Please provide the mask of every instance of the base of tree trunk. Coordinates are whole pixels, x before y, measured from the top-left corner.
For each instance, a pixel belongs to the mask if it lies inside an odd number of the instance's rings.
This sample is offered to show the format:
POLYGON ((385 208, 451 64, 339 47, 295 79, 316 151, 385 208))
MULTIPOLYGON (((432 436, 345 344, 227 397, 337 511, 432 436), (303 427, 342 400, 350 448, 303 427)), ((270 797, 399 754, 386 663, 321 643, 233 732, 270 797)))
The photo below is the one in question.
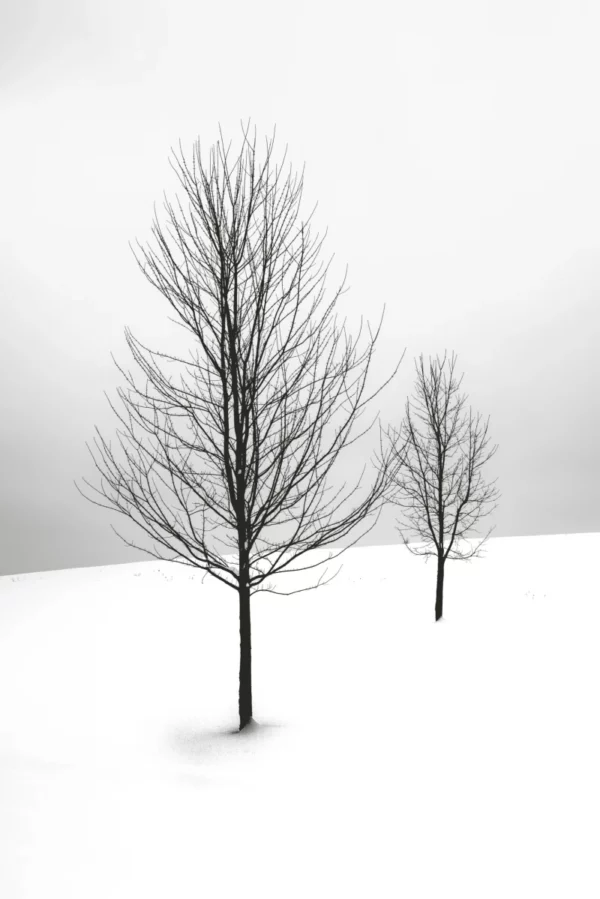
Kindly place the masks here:
POLYGON ((235 729, 229 730, 228 729, 227 733, 233 736, 241 734, 250 734, 259 730, 261 726, 251 717, 243 726, 238 725, 235 729))
POLYGON ((258 725, 256 721, 251 717, 249 720, 241 724, 237 732, 242 732, 246 733, 254 731, 258 729, 258 725))

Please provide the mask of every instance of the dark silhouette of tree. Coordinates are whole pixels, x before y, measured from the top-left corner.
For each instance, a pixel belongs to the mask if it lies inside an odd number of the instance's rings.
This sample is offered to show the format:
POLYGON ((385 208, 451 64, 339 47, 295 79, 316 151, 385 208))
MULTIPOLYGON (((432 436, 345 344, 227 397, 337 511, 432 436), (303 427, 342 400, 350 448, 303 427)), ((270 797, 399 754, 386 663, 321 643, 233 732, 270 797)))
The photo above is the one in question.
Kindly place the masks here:
POLYGON ((489 514, 496 506, 483 511, 487 505, 494 502, 500 495, 493 485, 495 481, 486 486, 482 481, 481 469, 497 450, 497 446, 486 455, 488 422, 482 428, 479 414, 474 420, 470 407, 468 417, 464 411, 466 396, 457 396, 462 379, 457 382, 454 377, 456 358, 454 353, 449 364, 449 375, 444 372, 447 357, 444 352, 444 358, 429 362, 429 373, 425 372, 422 354, 416 364, 417 382, 415 394, 418 418, 424 426, 420 432, 411 413, 410 400, 406 402, 406 417, 398 431, 390 427, 388 434, 396 463, 392 476, 393 486, 391 502, 405 509, 408 524, 425 543, 424 547, 411 546, 399 528, 403 541, 413 555, 437 556, 437 576, 435 614, 436 622, 442 617, 443 603, 444 568, 447 558, 466 560, 479 555, 479 550, 494 528, 472 550, 460 552, 454 545, 482 518, 489 514))
MULTIPOLYGON (((203 570, 239 593, 240 639, 239 706, 240 730, 253 721, 250 595, 263 591, 287 595, 264 582, 279 572, 310 570, 323 562, 290 569, 295 559, 348 535, 364 519, 377 511, 376 525, 389 485, 391 454, 383 451, 375 480, 365 498, 344 515, 337 511, 360 484, 338 501, 341 490, 325 501, 326 479, 341 451, 367 432, 374 423, 350 440, 350 431, 369 401, 395 376, 400 363, 379 390, 364 399, 365 382, 383 319, 360 357, 353 341, 331 316, 346 280, 325 308, 321 307, 328 268, 316 264, 323 240, 311 239, 308 221, 297 224, 304 177, 282 180, 280 167, 271 162, 274 137, 266 143, 265 163, 256 165, 256 132, 252 144, 244 128, 242 149, 233 167, 229 165, 222 134, 205 167, 197 140, 190 167, 181 153, 171 164, 187 197, 188 212, 165 201, 169 227, 165 232, 155 215, 152 231, 159 251, 142 249, 143 260, 135 258, 150 283, 163 294, 193 337, 195 348, 188 361, 149 349, 125 330, 128 346, 147 379, 143 389, 117 364, 130 389, 117 391, 128 416, 123 418, 108 401, 126 430, 117 432, 125 460, 119 463, 96 427, 103 468, 87 446, 103 479, 99 491, 111 504, 89 501, 127 516, 156 541, 153 552, 121 538, 128 545, 165 560, 164 549, 174 554, 168 560, 203 570), (189 379, 177 383, 158 368, 157 360, 185 365, 189 379), (238 562, 228 561, 214 546, 226 542, 206 535, 221 526, 238 562), (267 540, 268 529, 290 525, 289 536, 267 540), (335 415, 341 411, 341 419, 334 429, 335 415)), ((311 589, 321 586, 326 569, 311 589)), ((327 560, 340 557, 348 545, 327 560)))

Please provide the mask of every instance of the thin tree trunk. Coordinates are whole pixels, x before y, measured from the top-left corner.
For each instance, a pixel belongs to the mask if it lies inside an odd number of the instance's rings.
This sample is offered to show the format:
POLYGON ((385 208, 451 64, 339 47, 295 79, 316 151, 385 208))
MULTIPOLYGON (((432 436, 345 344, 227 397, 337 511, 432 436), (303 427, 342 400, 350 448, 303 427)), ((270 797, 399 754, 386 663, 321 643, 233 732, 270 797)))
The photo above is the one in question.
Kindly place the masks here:
POLYGON ((444 557, 438 556, 437 578, 436 593, 435 616, 436 623, 442 616, 443 610, 443 595, 444 573, 444 557))
POLYGON ((251 668, 251 628, 250 605, 250 589, 245 583, 240 583, 239 588, 240 618, 240 661, 239 684, 239 704, 240 732, 252 719, 252 691, 251 668))

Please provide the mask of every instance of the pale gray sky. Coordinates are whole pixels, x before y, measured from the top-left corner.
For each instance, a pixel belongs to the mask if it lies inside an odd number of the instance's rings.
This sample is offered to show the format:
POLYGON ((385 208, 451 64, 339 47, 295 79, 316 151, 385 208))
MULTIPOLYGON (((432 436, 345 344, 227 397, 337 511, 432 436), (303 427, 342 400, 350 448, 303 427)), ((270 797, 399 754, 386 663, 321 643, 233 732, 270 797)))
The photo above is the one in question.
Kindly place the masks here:
MULTIPOLYGON (((171 309, 140 273, 127 242, 148 239, 154 208, 177 187, 168 159, 180 138, 187 152, 198 135, 207 150, 218 138, 218 123, 236 143, 242 119, 251 118, 260 138, 277 126, 277 145, 298 172, 306 162, 304 205, 307 214, 318 200, 315 227, 328 230, 324 256, 336 253, 328 285, 333 291, 348 262, 350 289, 339 303, 352 328, 364 312, 375 325, 386 303, 385 327, 369 384, 376 386, 390 373, 403 349, 407 350, 400 374, 378 402, 384 420, 399 424, 414 383, 413 357, 455 350, 469 402, 489 420, 491 440, 501 448, 487 470, 502 492, 499 509, 484 525, 496 524, 495 537, 600 530, 600 484, 596 463, 600 434, 598 402, 600 323, 600 121, 598 117, 600 10, 593 2, 429 2, 356 4, 327 2, 198 4, 191 2, 56 2, 50 7, 40 1, 6 5, 0 14, 0 107, 4 134, 0 150, 0 288, 0 364, 2 431, 0 475, 0 574, 113 563, 147 557, 124 546, 109 528, 110 522, 138 543, 146 538, 123 518, 92 506, 77 493, 72 480, 96 475, 85 446, 97 424, 108 440, 118 425, 104 395, 123 382, 109 355, 130 368, 123 326, 155 348, 164 349, 171 309)), ((366 539, 370 544, 396 542, 392 508, 366 539)), ((339 471, 354 484, 364 462, 364 451, 350 449, 339 471)))

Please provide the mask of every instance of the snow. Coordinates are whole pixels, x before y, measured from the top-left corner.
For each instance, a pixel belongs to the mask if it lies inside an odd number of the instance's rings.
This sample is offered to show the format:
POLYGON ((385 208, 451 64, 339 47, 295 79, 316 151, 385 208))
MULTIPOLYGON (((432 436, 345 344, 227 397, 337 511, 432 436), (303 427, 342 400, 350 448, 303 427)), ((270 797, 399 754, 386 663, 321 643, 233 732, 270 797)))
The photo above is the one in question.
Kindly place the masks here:
MULTIPOLYGON (((269 897, 455 897, 597 897, 600 893, 597 863, 600 729, 597 720, 600 655, 597 650, 600 608, 593 563, 600 555, 600 533, 491 539, 482 559, 447 564, 443 620, 434 622, 435 564, 412 556, 402 545, 353 548, 330 564, 329 573, 344 565, 336 579, 317 590, 286 597, 259 593, 252 600, 255 730, 237 735, 238 618, 236 593, 203 573, 174 563, 147 562, 0 578, 0 896, 12 899, 114 899, 252 896, 269 897)), ((322 569, 272 579, 280 591, 315 583, 322 569)), ((328 556, 326 549, 306 561, 328 556)))

